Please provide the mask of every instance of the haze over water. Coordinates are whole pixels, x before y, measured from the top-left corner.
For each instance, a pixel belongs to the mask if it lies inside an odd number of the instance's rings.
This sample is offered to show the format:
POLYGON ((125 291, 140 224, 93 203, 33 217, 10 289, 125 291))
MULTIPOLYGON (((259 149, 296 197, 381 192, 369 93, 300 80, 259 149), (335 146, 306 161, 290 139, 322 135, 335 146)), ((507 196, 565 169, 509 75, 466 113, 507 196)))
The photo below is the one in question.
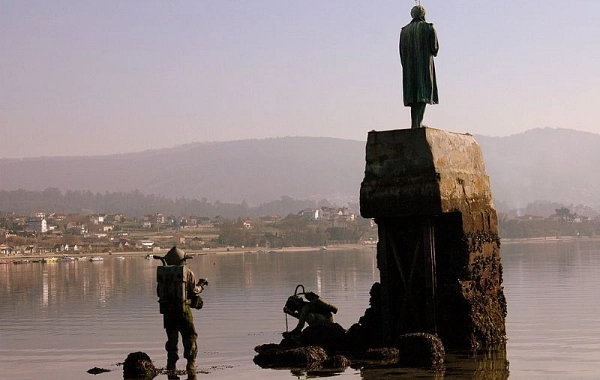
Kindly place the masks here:
MULTIPOLYGON (((167 362, 164 347, 165 336, 155 294, 155 273, 158 262, 132 256, 122 260, 107 257, 104 262, 77 261, 72 263, 0 265, 0 335, 0 366, 3 379, 122 379, 122 368, 115 364, 123 361, 129 352, 145 351, 160 368, 167 362), (96 376, 85 373, 94 366, 113 370, 96 376)), ((374 250, 362 251, 295 253, 233 253, 198 256, 189 263, 197 276, 208 277, 210 284, 204 293, 205 307, 194 313, 198 332, 200 378, 223 379, 272 379, 309 378, 305 372, 261 369, 252 362, 254 346, 279 341, 286 326, 283 304, 299 283, 340 307, 335 320, 348 329, 368 308, 368 290, 378 278, 374 250)), ((506 244, 502 246, 505 292, 508 303, 507 329, 509 338, 507 351, 511 379, 595 379, 600 377, 600 328, 597 322, 600 307, 596 301, 600 288, 600 243, 583 241, 574 243, 506 244)), ((368 379, 381 378, 477 379, 497 375, 492 368, 503 363, 448 355, 444 377, 422 370, 398 370, 382 372, 349 368, 338 376, 368 379)), ((288 322, 291 329, 296 321, 290 318, 288 322)))

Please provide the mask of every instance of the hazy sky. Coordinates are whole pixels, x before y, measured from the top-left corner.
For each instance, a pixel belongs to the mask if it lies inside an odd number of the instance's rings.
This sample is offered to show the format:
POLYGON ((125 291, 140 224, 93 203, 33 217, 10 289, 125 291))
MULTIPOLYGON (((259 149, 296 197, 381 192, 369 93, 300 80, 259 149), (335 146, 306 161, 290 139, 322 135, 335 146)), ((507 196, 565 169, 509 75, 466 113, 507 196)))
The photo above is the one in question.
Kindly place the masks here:
MULTIPOLYGON (((410 127, 410 110, 402 105, 401 69, 398 51, 399 29, 410 21, 409 13, 414 0, 159 0, 0 0, 0 157, 14 157, 109 154, 167 147, 193 142, 288 136, 328 136, 365 141, 368 131, 410 127)), ((599 133, 600 112, 600 0, 463 1, 459 0, 422 0, 429 21, 436 25, 441 50, 436 61, 440 104, 427 107, 424 123, 435 128, 493 136, 505 136, 540 127, 560 127, 599 133)))

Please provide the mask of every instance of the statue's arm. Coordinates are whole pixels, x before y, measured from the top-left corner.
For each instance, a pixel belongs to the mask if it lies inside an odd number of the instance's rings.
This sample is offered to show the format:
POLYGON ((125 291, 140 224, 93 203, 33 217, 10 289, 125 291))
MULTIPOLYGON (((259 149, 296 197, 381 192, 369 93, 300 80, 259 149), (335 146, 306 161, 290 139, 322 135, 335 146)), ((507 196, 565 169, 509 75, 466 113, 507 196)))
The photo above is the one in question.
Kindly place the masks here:
POLYGON ((435 57, 437 56, 439 49, 439 45, 437 37, 437 33, 435 28, 433 24, 430 24, 430 38, 431 54, 435 57))
POLYGON ((187 282, 186 286, 187 286, 186 292, 187 290, 187 296, 189 297, 194 293, 196 285, 196 279, 194 273, 190 270, 188 273, 187 277, 187 282))
POLYGON ((399 41, 399 51, 401 63, 405 62, 404 61, 403 59, 404 59, 402 52, 402 32, 401 30, 399 41))

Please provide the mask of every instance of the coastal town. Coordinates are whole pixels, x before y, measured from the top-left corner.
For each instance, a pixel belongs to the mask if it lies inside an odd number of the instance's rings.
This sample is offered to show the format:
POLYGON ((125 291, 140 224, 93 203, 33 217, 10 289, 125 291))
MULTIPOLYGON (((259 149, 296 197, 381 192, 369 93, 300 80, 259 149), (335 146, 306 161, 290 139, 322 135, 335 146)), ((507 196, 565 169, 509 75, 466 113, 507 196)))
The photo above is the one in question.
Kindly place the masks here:
MULTIPOLYGON (((345 207, 318 207, 305 209, 297 213, 284 216, 270 214, 255 218, 245 217, 232 218, 200 216, 174 216, 156 212, 137 217, 129 217, 123 214, 42 212, 36 211, 26 215, 0 212, 0 258, 35 256, 129 253, 147 253, 164 251, 175 245, 190 251, 218 251, 280 249, 295 247, 329 248, 347 244, 373 246, 377 241, 377 224, 371 219, 364 219, 345 207)), ((563 207, 548 217, 525 215, 510 217, 503 213, 499 214, 500 237, 506 242, 516 239, 543 239, 595 238, 600 235, 600 219, 582 216, 563 207)))
POLYGON ((31 256, 45 256, 54 254, 73 255, 130 252, 160 252, 174 246, 193 251, 248 249, 269 249, 291 247, 322 247, 345 244, 373 244, 377 238, 377 226, 372 220, 359 218, 346 207, 321 207, 314 209, 308 209, 283 217, 273 214, 255 218, 242 217, 231 219, 219 217, 165 215, 159 212, 145 215, 139 218, 118 214, 79 214, 33 212, 28 215, 18 215, 14 213, 0 213, 0 257, 31 256))

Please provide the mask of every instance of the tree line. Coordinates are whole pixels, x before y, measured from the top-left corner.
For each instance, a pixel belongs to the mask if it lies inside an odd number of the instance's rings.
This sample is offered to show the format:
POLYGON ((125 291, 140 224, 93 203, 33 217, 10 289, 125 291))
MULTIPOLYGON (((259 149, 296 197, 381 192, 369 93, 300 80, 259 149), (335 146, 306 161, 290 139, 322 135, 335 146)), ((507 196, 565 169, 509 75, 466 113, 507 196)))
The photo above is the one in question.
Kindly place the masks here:
MULTIPOLYGON (((138 218, 148 213, 159 212, 168 215, 207 216, 213 218, 217 216, 234 219, 241 216, 258 217, 263 215, 274 214, 285 216, 291 213, 296 213, 304 209, 331 206, 330 202, 325 199, 319 201, 311 200, 297 200, 285 195, 276 200, 253 206, 244 201, 238 204, 218 201, 208 202, 206 198, 193 199, 182 197, 175 199, 153 194, 143 194, 138 189, 130 192, 94 193, 90 191, 72 190, 62 191, 56 188, 48 188, 42 191, 18 190, 8 191, 4 190, 0 191, 0 211, 27 215, 34 210, 39 210, 48 213, 54 212, 88 214, 100 213, 111 214, 124 214, 130 217, 138 218)), ((352 208, 358 209, 358 205, 348 205, 352 208)))
POLYGON ((512 218, 503 213, 498 213, 499 229, 499 234, 501 238, 525 238, 579 236, 591 237, 600 236, 600 218, 597 217, 593 219, 582 217, 565 207, 556 208, 554 214, 548 217, 524 217, 512 218))
POLYGON ((334 226, 330 222, 310 220, 299 215, 291 214, 276 223, 267 225, 254 220, 252 229, 240 228, 240 221, 228 220, 220 223, 218 228, 219 232, 218 245, 223 246, 268 247, 273 248, 297 246, 325 246, 331 244, 354 244, 359 243, 363 240, 377 239, 377 227, 372 227, 368 219, 359 218, 352 222, 348 222, 341 226, 334 226))

